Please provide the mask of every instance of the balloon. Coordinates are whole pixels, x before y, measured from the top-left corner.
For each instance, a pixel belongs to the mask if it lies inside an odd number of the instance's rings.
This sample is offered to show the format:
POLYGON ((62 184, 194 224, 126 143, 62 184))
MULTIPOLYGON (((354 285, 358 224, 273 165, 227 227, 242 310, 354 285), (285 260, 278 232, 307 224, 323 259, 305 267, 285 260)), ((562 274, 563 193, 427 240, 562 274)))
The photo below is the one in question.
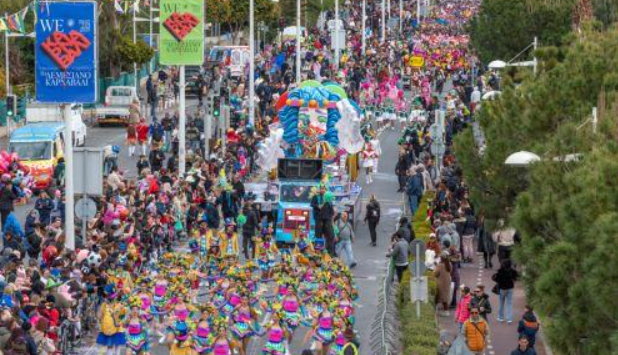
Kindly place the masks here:
POLYGON ((324 86, 328 91, 338 96, 339 96, 340 99, 347 99, 348 97, 343 88, 337 85, 331 84, 324 86))
POLYGON ((289 105, 291 102, 292 101, 288 99, 288 92, 284 92, 279 98, 275 105, 275 108, 277 112, 281 110, 284 106, 289 105), (289 104, 288 102, 289 100, 289 104))
POLYGON ((321 83, 315 80, 307 80, 300 83, 300 88, 315 87, 321 87, 322 85, 321 83))
POLYGON ((293 102, 291 99, 288 99, 285 101, 287 106, 291 106, 293 102))

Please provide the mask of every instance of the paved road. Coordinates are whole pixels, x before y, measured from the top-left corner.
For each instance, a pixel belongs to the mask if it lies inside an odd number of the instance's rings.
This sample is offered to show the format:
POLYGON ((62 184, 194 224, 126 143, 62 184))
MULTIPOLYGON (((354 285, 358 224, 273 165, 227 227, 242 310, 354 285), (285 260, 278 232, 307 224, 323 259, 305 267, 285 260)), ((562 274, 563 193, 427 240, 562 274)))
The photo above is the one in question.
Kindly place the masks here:
MULTIPOLYGON (((379 168, 379 173, 375 175, 373 184, 366 186, 363 173, 360 177, 364 191, 363 209, 360 220, 364 214, 364 206, 370 195, 374 193, 381 204, 383 217, 378 228, 378 247, 371 247, 368 229, 362 222, 357 223, 356 231, 357 239, 354 248, 355 255, 358 265, 354 270, 355 281, 359 291, 359 298, 357 306, 357 329, 361 345, 361 355, 370 355, 371 326, 376 316, 377 310, 377 294, 379 287, 379 280, 385 274, 387 262, 385 253, 398 216, 403 205, 401 195, 396 192, 397 186, 397 179, 394 173, 398 146, 393 144, 399 137, 400 132, 388 130, 382 133, 381 138, 383 152, 379 168)), ((136 176, 136 168, 137 158, 128 156, 125 144, 125 129, 121 127, 89 128, 86 146, 91 147, 99 147, 107 145, 117 145, 121 147, 119 162, 120 170, 127 170, 127 175, 131 177, 136 176)), ((291 347, 292 354, 300 354, 302 349, 309 348, 310 344, 301 344, 307 329, 300 328, 297 332, 291 347)), ((33 207, 33 202, 27 205, 16 207, 16 214, 21 221, 25 221, 25 216, 33 207)), ((263 339, 255 339, 250 343, 249 354, 260 354, 263 343, 263 339)), ((168 354, 167 348, 160 346, 155 346, 152 352, 158 355, 168 354)), ((82 354, 96 353, 96 349, 91 346, 78 350, 82 354)), ((0 149, 8 146, 8 139, 3 137, 0 141, 0 149)), ((190 101, 188 106, 196 104, 190 101)))

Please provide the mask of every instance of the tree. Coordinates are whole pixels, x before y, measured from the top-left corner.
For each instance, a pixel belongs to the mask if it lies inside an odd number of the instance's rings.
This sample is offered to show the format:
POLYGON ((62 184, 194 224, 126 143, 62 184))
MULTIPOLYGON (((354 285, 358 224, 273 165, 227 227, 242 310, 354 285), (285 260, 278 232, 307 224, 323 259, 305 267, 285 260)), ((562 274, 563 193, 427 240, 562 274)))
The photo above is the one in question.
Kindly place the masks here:
POLYGON ((149 62, 154 55, 154 50, 147 44, 143 40, 138 40, 135 44, 132 39, 127 36, 122 38, 120 43, 116 48, 121 57, 126 62, 131 63, 135 63, 139 66, 149 62))
POLYGON ((618 183, 615 178, 618 167, 618 30, 596 32, 588 31, 562 50, 563 54, 554 56, 554 66, 546 66, 536 78, 529 77, 518 88, 507 88, 497 101, 484 103, 478 118, 486 137, 487 145, 483 154, 479 154, 470 130, 456 138, 455 153, 462 167, 475 205, 484 210, 489 219, 504 218, 519 231, 523 241, 515 249, 516 260, 525 270, 524 277, 528 299, 545 318, 544 327, 551 344, 558 353, 571 355, 604 354, 618 346, 618 306, 615 289, 618 278, 618 258, 614 255, 618 244, 618 183), (527 168, 512 168, 503 165, 507 156, 519 150, 528 150, 538 153, 543 160, 527 168), (587 120, 594 105, 601 109, 598 133, 594 135, 587 120), (576 153, 584 157, 581 162, 561 162, 554 159, 576 153))
MULTIPOLYGON (((227 25, 230 31, 234 44, 241 29, 248 25, 249 17, 249 0, 207 0, 207 17, 215 22, 227 25)), ((255 19, 256 23, 262 21, 268 24, 275 22, 278 17, 279 11, 279 7, 271 0, 255 0, 254 4, 255 14, 255 19)))
MULTIPOLYGON (((306 0, 301 0, 301 26, 307 23, 307 27, 311 28, 316 25, 319 16, 322 12, 330 9, 334 9, 335 5, 335 1, 333 0, 316 1, 306 0)), ((281 17, 285 19, 288 26, 293 26, 296 24, 297 10, 297 0, 280 0, 281 17)), ((340 5, 342 6, 344 0, 340 0, 340 5)))
POLYGON ((496 59, 509 60, 519 53, 531 43, 536 35, 543 46, 556 46, 562 44, 563 37, 571 30, 571 7, 567 4, 561 7, 545 6, 541 4, 530 9, 523 0, 484 0, 481 5, 479 12, 470 22, 468 29, 472 44, 482 61, 486 63, 496 59))

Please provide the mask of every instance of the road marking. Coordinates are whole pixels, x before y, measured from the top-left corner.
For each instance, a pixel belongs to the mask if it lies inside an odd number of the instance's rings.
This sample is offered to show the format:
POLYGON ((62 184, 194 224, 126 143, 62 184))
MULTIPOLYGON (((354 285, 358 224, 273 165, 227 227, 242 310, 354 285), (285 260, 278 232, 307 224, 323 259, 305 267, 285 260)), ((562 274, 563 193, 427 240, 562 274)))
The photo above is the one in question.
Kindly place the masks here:
POLYGON ((372 281, 376 281, 377 279, 377 277, 375 276, 354 276, 355 280, 361 280, 372 281))

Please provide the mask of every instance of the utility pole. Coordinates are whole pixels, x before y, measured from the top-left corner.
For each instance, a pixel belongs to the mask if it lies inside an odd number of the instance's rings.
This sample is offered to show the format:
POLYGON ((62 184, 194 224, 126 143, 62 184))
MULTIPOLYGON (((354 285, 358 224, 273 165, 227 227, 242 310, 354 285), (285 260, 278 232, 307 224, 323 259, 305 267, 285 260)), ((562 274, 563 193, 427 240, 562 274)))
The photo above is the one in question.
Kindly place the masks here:
POLYGON ((301 24, 301 5, 300 0, 297 0, 297 7, 296 30, 296 82, 298 86, 300 86, 301 78, 301 32, 300 28, 301 24))
MULTIPOLYGON (((132 23, 133 37, 133 43, 136 44, 137 40, 136 25, 137 21, 136 16, 136 9, 134 6, 133 9, 132 23)), ((134 62, 133 64, 134 78, 134 82, 137 94, 138 92, 139 94, 139 87, 137 69, 137 63, 134 62)))
POLYGON ((185 96, 186 95, 185 88, 185 66, 181 65, 179 68, 179 89, 180 91, 178 108, 179 112, 179 135, 178 133, 179 141, 179 176, 182 177, 184 176, 186 168, 186 143, 185 139, 186 127, 185 96))
POLYGON ((339 68, 340 60, 340 51, 339 30, 340 32, 339 25, 339 0, 335 0, 335 68, 338 72, 339 68))
MULTIPOLYGON (((11 93, 10 78, 10 73, 9 68, 10 64, 9 57, 9 32, 5 30, 5 82, 6 94, 7 98, 11 93)), ((11 129, 10 116, 9 118, 7 114, 7 118, 6 122, 7 126, 8 134, 10 137, 11 129)), ((5 16, 6 18, 6 13, 5 16)))
POLYGON ((403 0, 399 0, 399 25, 400 37, 403 30, 403 0))
POLYGON ((72 110, 71 104, 64 104, 62 107, 65 127, 64 128, 64 152, 63 150, 66 171, 65 176, 65 247, 70 250, 75 250, 74 200, 74 182, 73 176, 74 172, 73 165, 73 138, 71 114, 72 110))
MULTIPOLYGON (((149 44, 152 49, 153 46, 153 4, 154 0, 150 0, 149 7, 149 44)), ((152 59, 150 62, 149 68, 149 72, 152 73, 154 70, 154 62, 152 59)))
POLYGON ((420 1, 422 0, 417 0, 417 26, 420 25, 421 19, 421 10, 420 1))
POLYGON ((255 96, 254 98, 255 90, 255 33, 254 4, 254 0, 250 0, 250 10, 249 8, 250 18, 249 20, 250 24, 250 29, 249 40, 250 48, 249 65, 250 69, 249 78, 249 114, 248 117, 250 126, 255 126, 255 106, 255 96))
POLYGON ((362 52, 362 56, 364 57, 366 53, 366 0, 363 0, 362 5, 362 52))
POLYGON ((385 0, 382 0, 382 18, 381 38, 381 43, 384 43, 386 38, 386 5, 385 0))

